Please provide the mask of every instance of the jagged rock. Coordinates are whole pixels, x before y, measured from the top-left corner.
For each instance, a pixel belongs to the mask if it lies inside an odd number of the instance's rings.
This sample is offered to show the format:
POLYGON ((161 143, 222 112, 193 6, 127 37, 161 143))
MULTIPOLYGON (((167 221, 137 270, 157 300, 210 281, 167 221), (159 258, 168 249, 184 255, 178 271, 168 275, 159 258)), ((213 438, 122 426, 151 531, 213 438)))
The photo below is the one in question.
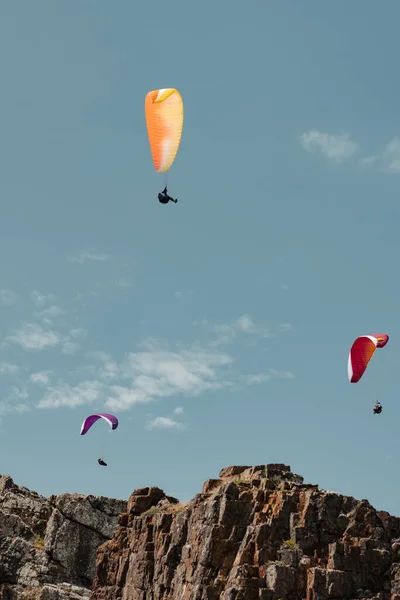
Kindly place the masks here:
POLYGON ((128 502, 101 497, 66 494, 46 498, 16 485, 9 476, 0 476, 0 600, 181 600, 400 600, 400 520, 383 511, 377 512, 368 502, 321 490, 315 485, 305 484, 302 477, 293 473, 287 464, 270 464, 255 466, 222 468, 219 479, 208 480, 192 501, 183 505, 155 486, 134 491, 128 502), (93 592, 89 591, 94 575, 93 592))
POLYGON ((132 493, 128 501, 128 506, 127 510, 130 515, 139 515, 147 511, 154 506, 158 504, 162 499, 166 498, 166 494, 158 487, 149 487, 136 490, 132 493))
POLYGON ((271 464, 252 467, 228 467, 221 470, 219 478, 206 481, 200 494, 185 505, 169 502, 160 488, 145 488, 134 492, 129 500, 127 512, 122 515, 112 539, 99 547, 96 573, 91 600, 359 600, 400 600, 400 520, 384 512, 378 512, 366 501, 319 490, 318 486, 304 483, 303 477, 292 473, 288 464, 271 464))
POLYGON ((51 585, 45 585, 41 590, 37 600, 89 600, 90 596, 90 591, 87 589, 71 585, 65 584, 60 584, 57 586, 49 584, 51 585))
POLYGON ((96 551, 98 546, 111 538, 118 525, 118 516, 126 510, 127 502, 119 500, 74 494, 64 494, 47 499, 37 493, 16 485, 9 476, 0 476, 0 600, 84 600, 90 597, 90 586, 95 575, 96 561, 96 551))

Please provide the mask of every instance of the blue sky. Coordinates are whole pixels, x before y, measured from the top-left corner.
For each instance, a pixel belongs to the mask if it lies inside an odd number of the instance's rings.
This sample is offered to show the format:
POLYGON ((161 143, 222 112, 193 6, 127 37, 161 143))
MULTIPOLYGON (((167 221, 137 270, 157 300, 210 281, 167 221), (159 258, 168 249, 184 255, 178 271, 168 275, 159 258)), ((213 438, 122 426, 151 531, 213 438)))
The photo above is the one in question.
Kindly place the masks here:
POLYGON ((372 0, 244 3, 186 2, 39 1, 2 4, 0 8, 1 128, 0 310, 0 472, 45 495, 70 491, 127 498, 136 486, 156 485, 185 502, 201 489, 202 482, 227 465, 285 462, 308 480, 324 488, 370 500, 377 508, 400 514, 400 480, 395 476, 400 447, 398 434, 399 280, 398 276, 400 151, 398 62, 400 6, 393 0, 382 6, 372 0), (159 205, 157 198, 164 179, 153 170, 145 125, 144 97, 149 90, 175 86, 183 95, 186 118, 180 150, 169 175, 169 192, 180 200, 177 205, 159 205), (347 357, 351 343, 360 334, 388 332, 390 343, 376 354, 364 378, 354 386, 347 382, 347 357), (78 435, 83 418, 102 409, 116 413, 121 425, 112 433, 100 422, 85 436, 78 435), (385 408, 381 417, 372 416, 372 405, 378 397, 385 408), (95 459, 103 455, 110 467, 101 470, 95 459))

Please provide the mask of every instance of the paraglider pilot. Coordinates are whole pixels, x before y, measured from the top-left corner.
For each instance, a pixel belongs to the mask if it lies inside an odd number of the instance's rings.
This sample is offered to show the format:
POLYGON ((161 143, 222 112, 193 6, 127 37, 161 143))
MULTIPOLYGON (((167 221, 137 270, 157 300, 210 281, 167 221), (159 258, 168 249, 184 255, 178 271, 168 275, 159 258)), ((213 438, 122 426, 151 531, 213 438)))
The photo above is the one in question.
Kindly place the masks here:
POLYGON ((382 406, 379 401, 376 401, 375 403, 375 407, 373 409, 373 413, 376 414, 380 414, 382 411, 382 406))
POLYGON ((159 202, 163 204, 166 204, 170 201, 177 203, 178 199, 174 199, 168 195, 167 190, 167 186, 165 186, 164 190, 160 193, 158 195, 159 202))
POLYGON ((106 466, 108 465, 104 462, 102 458, 99 458, 98 460, 98 464, 102 466, 106 466))

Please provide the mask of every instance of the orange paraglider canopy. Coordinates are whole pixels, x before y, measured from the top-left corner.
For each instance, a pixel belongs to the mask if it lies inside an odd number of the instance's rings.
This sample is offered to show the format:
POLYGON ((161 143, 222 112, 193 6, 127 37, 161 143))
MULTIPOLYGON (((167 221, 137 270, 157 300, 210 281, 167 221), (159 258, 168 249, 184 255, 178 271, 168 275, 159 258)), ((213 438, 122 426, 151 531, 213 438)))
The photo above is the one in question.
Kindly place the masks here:
POLYGON ((179 147, 182 135, 184 114, 183 103, 181 95, 176 89, 170 88, 149 91, 145 99, 145 116, 151 152, 154 165, 157 172, 165 172, 169 170, 175 160, 179 147))

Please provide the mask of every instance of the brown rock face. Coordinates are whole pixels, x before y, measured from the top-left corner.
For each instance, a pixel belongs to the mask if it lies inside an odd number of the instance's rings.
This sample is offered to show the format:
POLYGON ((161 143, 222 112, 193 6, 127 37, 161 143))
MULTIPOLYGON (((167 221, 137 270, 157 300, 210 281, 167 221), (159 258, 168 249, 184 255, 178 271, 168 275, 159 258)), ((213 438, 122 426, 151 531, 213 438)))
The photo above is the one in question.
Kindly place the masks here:
POLYGON ((292 474, 288 465, 270 464, 253 467, 229 467, 222 470, 218 480, 208 480, 203 487, 203 492, 185 506, 166 496, 159 488, 147 488, 135 491, 128 502, 128 511, 120 516, 118 529, 110 540, 98 548, 97 573, 93 586, 91 600, 340 600, 349 599, 400 600, 400 520, 382 512, 378 512, 365 500, 360 501, 332 492, 320 491, 316 485, 304 484, 302 477, 292 474))
POLYGON ((17 486, 9 476, 0 476, 0 600, 87 600, 90 595, 90 587, 95 574, 97 548, 112 536, 118 525, 118 517, 127 507, 127 503, 119 500, 75 494, 64 494, 47 499, 26 488, 17 486))

